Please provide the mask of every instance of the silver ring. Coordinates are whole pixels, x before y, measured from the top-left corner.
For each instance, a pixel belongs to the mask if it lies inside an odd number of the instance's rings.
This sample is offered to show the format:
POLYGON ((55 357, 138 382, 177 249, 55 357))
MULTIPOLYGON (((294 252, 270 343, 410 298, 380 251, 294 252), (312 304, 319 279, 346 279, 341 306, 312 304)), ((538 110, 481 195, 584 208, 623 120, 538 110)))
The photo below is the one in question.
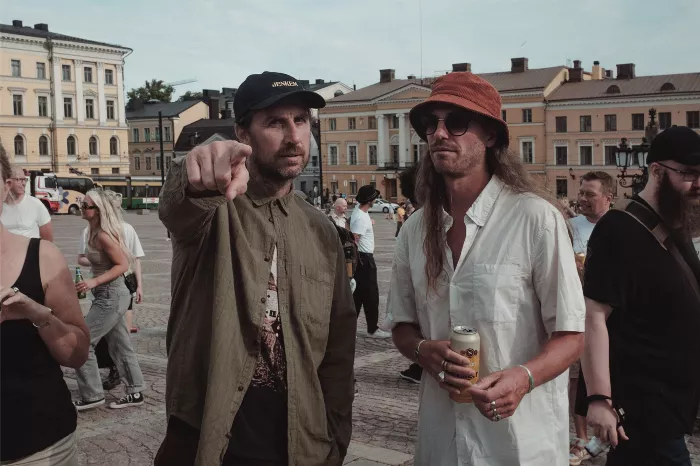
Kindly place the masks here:
POLYGON ((438 373, 438 377, 441 383, 445 381, 445 373, 444 371, 440 371, 442 372, 438 373))
POLYGON ((495 417, 499 416, 499 414, 497 410, 497 408, 493 408, 492 413, 494 417, 495 417))
POLYGON ((503 418, 498 414, 496 414, 496 416, 494 418, 497 423, 499 421, 503 418))
POLYGON ((12 287, 11 289, 15 295, 16 294, 19 293, 19 289, 16 287, 12 287))
POLYGON ((496 402, 495 400, 491 402, 490 405, 493 410, 497 409, 496 408, 496 402))
POLYGON ((443 360, 442 365, 442 367, 444 371, 448 371, 447 366, 448 362, 447 360, 443 360))

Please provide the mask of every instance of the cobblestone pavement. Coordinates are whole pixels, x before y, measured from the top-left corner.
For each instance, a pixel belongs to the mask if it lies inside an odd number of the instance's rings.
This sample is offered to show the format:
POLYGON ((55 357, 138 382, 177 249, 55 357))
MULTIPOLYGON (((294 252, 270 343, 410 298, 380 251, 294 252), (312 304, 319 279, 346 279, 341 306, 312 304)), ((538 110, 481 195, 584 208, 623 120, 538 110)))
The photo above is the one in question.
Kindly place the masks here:
MULTIPOLYGON (((141 240, 146 256, 142 263, 145 286, 144 302, 136 308, 135 321, 140 331, 132 336, 148 388, 145 392, 146 404, 138 409, 110 410, 105 406, 79 414, 78 432, 80 465, 138 466, 150 465, 164 435, 166 425, 164 401, 166 362, 165 336, 170 304, 170 275, 171 245, 166 240, 166 233, 154 212, 149 215, 127 214, 126 220, 134 226, 141 240)), ((418 387, 399 378, 398 372, 408 367, 408 361, 397 352, 390 340, 366 339, 366 322, 362 314, 358 323, 358 335, 355 365, 358 389, 354 405, 353 440, 346 463, 355 466, 373 466, 386 464, 411 465, 417 431, 418 387)), ((376 258, 378 269, 380 296, 380 322, 383 318, 390 277, 395 225, 380 214, 375 216, 376 258)), ((86 223, 78 217, 53 216, 55 241, 64 253, 71 268, 75 265, 79 234, 86 223)), ((689 442, 694 458, 693 464, 700 465, 700 434, 696 434, 689 442)), ((66 382, 76 396, 76 385, 73 370, 65 369, 66 382)), ((124 393, 118 387, 107 395, 107 404, 124 393)), ((583 464, 604 465, 604 457, 583 464)), ((90 303, 84 302, 85 311, 90 303)))

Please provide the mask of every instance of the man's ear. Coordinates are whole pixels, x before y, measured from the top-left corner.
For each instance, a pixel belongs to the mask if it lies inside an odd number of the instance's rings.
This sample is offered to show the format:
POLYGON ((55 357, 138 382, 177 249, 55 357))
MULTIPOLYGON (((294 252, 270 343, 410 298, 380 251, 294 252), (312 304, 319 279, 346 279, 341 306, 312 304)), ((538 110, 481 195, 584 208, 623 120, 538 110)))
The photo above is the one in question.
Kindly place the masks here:
POLYGON ((237 137, 239 141, 240 142, 247 145, 250 145, 250 137, 249 130, 237 124, 235 126, 235 132, 237 137))
POLYGON ((489 131, 488 136, 488 138, 486 142, 486 146, 490 148, 492 148, 496 143, 498 138, 498 134, 497 131, 489 131))

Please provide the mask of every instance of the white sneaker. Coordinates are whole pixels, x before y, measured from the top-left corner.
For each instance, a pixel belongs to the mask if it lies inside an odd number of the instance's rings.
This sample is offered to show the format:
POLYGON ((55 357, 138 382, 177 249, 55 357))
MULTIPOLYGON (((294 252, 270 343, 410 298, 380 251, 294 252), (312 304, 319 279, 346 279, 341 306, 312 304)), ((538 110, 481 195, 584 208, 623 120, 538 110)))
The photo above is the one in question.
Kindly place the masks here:
POLYGON ((385 331, 381 329, 377 329, 374 333, 368 333, 368 337, 372 338, 381 339, 389 338, 392 336, 391 333, 385 331))

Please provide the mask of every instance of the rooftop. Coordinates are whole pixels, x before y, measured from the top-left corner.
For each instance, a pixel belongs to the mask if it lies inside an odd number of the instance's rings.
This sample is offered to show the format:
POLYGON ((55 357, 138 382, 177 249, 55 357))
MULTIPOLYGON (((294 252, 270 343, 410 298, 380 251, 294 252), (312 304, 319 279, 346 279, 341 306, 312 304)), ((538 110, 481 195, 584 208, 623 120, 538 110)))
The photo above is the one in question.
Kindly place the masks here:
POLYGON ((123 46, 79 38, 49 31, 46 23, 40 23, 33 26, 35 27, 23 26, 21 21, 15 20, 12 25, 0 24, 0 33, 14 34, 39 38, 73 42, 96 45, 122 49, 131 51, 132 49, 123 46))
POLYGON ((192 101, 178 102, 143 103, 143 107, 133 110, 126 109, 126 120, 149 119, 158 118, 158 113, 161 112, 164 118, 177 116, 186 110, 201 102, 200 100, 190 100, 192 101))
POLYGON ((580 82, 568 82, 562 85, 548 96, 548 101, 583 100, 589 99, 612 98, 649 95, 668 95, 690 93, 700 93, 700 73, 687 73, 685 74, 676 74, 635 77, 631 79, 614 79, 592 80, 580 82))
POLYGON ((207 140, 214 135, 219 134, 224 140, 238 140, 235 134, 234 123, 235 119, 201 119, 190 124, 183 128, 176 142, 174 149, 177 152, 188 152, 197 145, 207 140))

